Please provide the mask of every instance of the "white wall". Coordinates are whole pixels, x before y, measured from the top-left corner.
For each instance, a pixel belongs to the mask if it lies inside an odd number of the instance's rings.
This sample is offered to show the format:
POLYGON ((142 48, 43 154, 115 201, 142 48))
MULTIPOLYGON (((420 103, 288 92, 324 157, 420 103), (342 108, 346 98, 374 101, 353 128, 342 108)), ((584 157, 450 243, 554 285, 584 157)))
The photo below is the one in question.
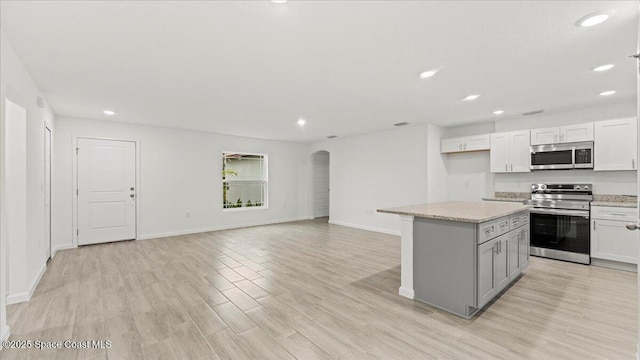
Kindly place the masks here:
POLYGON ((427 203, 439 202, 448 200, 448 191, 450 187, 447 177, 446 158, 440 151, 441 146, 441 142, 445 129, 432 125, 428 125, 427 130, 427 203))
MULTIPOLYGON (((45 100, 42 107, 37 106, 37 98, 42 95, 25 67, 15 53, 4 33, 0 31, 0 96, 3 136, 11 137, 13 135, 5 132, 5 98, 26 109, 25 139, 26 143, 26 199, 22 202, 26 209, 26 238, 8 238, 6 230, 6 215, 13 210, 7 206, 6 199, 2 196, 2 238, 0 242, 0 267, 4 270, 0 276, 0 289, 6 289, 10 303, 28 300, 44 269, 47 257, 44 230, 44 129, 46 123, 55 133, 55 119, 45 100), (16 268, 7 269, 9 257, 12 264, 21 264, 16 268), (8 248, 20 248, 13 253, 8 253, 8 248), (7 244, 11 240, 11 247, 7 244)), ((4 304, 0 304, 0 329, 6 324, 4 304)), ((3 161, 2 176, 11 176, 5 172, 5 165, 3 161)), ((11 144, 3 141, 3 148, 11 144)), ((52 163, 53 171, 56 163, 52 163)), ((4 296, 0 296, 4 302, 4 296)))
MULTIPOLYGON (((331 181, 330 204, 330 219, 332 223, 398 234, 400 227, 399 216, 377 213, 376 209, 423 203, 428 201, 429 178, 438 186, 443 182, 442 178, 444 174, 435 172, 428 174, 429 130, 438 131, 437 127, 422 125, 393 129, 388 131, 344 138, 333 139, 312 144, 311 154, 322 149, 330 152, 330 173, 331 181)), ((439 197, 438 193, 434 193, 434 202, 439 197)))
POLYGON ((115 122, 65 118, 59 117, 57 123, 54 153, 57 169, 53 177, 53 194, 52 205, 55 210, 53 221, 53 241, 56 248, 74 246, 75 230, 73 226, 73 207, 75 192, 73 188, 73 167, 76 137, 90 137, 135 140, 139 142, 139 184, 137 202, 139 208, 138 229, 138 239, 142 239, 188 233, 295 220, 306 218, 306 187, 309 162, 306 156, 309 146, 299 143, 263 140, 184 130, 128 124, 115 122), (231 151, 266 154, 268 158, 269 209, 222 210, 222 151, 231 151))

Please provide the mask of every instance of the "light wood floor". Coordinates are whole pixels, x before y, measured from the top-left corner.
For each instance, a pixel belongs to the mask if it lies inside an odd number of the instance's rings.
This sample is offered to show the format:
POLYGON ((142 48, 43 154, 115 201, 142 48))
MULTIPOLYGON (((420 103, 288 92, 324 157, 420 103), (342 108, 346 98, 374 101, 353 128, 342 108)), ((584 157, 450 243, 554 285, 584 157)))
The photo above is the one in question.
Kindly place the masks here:
POLYGON ((110 349, 68 350, 2 350, 1 360, 34 358, 55 359, 332 359, 635 359, 637 317, 636 274, 533 257, 527 273, 485 311, 471 320, 465 320, 420 303, 399 297, 399 237, 329 225, 321 220, 289 223, 160 239, 91 246, 59 252, 50 264, 30 302, 10 306, 8 310, 13 340, 26 339, 46 341, 83 340, 111 340, 110 349))

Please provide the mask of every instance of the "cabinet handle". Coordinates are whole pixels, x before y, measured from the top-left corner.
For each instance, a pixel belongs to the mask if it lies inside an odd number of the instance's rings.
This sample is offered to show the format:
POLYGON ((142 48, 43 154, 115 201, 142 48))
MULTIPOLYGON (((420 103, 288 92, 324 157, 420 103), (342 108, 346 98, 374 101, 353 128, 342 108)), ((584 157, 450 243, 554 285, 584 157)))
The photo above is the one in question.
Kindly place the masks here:
POLYGON ((632 159, 632 169, 635 169, 635 159, 632 159))
POLYGON ((596 228, 596 223, 594 220, 593 225, 593 229, 595 232, 596 228))
POLYGON ((511 166, 511 172, 513 172, 513 164, 509 165, 511 166))
POLYGON ((509 165, 505 164, 505 172, 509 171, 508 170, 508 166, 509 165))
POLYGON ((463 150, 466 150, 466 146, 467 148, 466 144, 467 146, 466 142, 463 146, 463 150))

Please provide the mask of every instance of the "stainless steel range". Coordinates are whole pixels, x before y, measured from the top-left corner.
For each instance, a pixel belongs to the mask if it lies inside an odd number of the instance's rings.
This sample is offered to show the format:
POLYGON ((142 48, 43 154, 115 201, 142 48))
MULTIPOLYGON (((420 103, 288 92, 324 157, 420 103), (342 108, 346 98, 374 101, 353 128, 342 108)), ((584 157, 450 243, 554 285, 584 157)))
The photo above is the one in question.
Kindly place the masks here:
POLYGON ((531 184, 531 199, 525 203, 533 206, 530 217, 531 245, 531 255, 586 264, 590 264, 590 203, 593 199, 592 184, 531 184))

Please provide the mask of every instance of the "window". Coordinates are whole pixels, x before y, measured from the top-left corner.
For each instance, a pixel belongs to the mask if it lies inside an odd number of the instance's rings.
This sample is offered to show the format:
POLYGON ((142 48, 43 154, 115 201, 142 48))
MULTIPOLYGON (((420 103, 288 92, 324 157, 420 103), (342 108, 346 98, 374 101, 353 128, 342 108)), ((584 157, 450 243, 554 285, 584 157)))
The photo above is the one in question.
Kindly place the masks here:
POLYGON ((260 154, 252 154, 232 152, 223 152, 222 181, 223 179, 223 209, 230 209, 267 208, 267 156, 260 154))

